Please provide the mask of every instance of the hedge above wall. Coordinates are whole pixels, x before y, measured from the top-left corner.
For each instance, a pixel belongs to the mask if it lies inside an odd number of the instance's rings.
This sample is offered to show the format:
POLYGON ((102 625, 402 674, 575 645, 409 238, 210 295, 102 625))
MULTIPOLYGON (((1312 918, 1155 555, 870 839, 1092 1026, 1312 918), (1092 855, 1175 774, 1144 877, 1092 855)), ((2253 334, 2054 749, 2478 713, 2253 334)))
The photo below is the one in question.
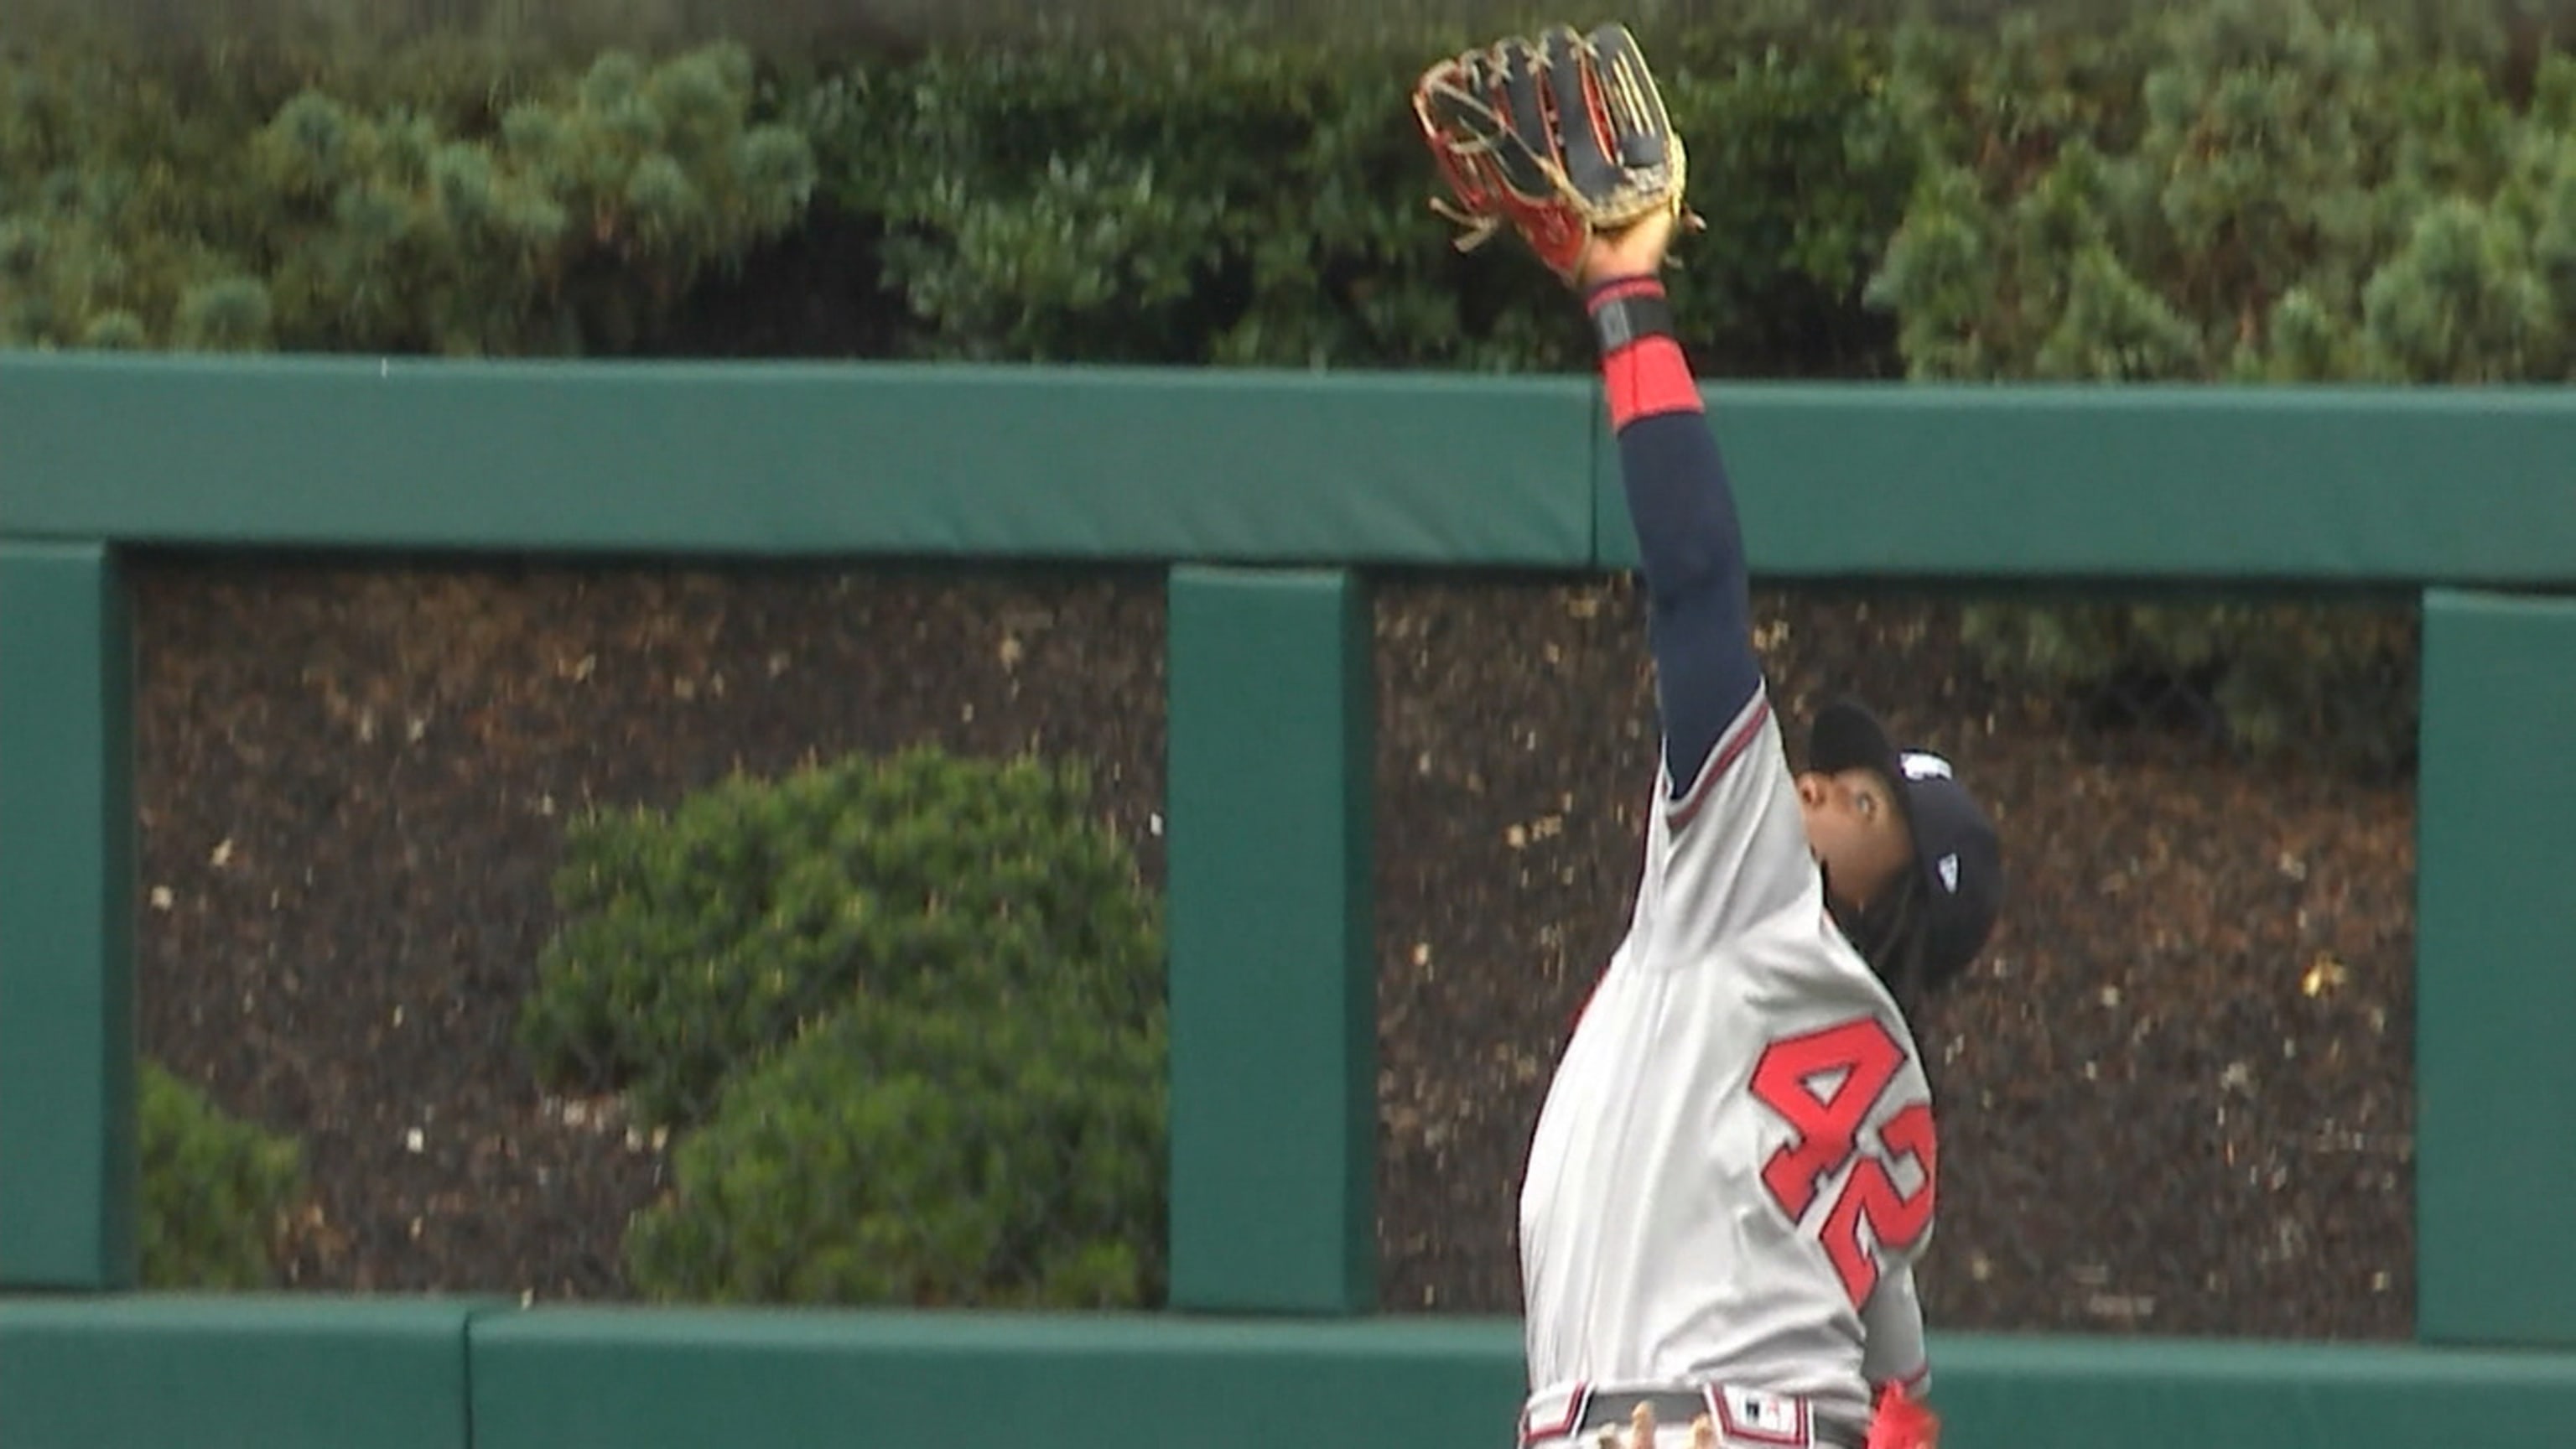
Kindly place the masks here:
MULTIPOLYGON (((647 0, 607 0, 534 26, 551 44, 517 45, 497 13, 470 34, 393 37, 348 16, 228 51, 67 40, 31 24, 0 49, 0 345, 524 356, 798 357, 1581 374, 1587 341, 1552 280, 1504 244, 1462 257, 1425 204, 1434 181, 1401 99, 1422 64, 1485 33, 1404 5, 1319 30, 1308 15, 1166 4, 1117 26, 850 27, 798 8, 745 20, 753 44, 689 45, 725 20, 647 0), (563 41, 606 32, 640 37, 633 55, 563 41)), ((1691 203, 1713 223, 1683 246, 1673 294, 1696 361, 1710 379, 2463 383, 2560 382, 2575 363, 2576 183, 2576 86, 2566 23, 2509 6, 2427 8, 2400 0, 2216 0, 2102 16, 2076 9, 1772 4, 1668 6, 1635 16, 1694 157, 1691 203)), ((2086 692, 2118 678, 2185 679, 2212 692, 2237 736, 2270 749, 2314 733, 2379 764, 2403 764, 2412 741, 2370 721, 2407 711, 2412 632, 2385 614, 2325 617, 2200 602, 2154 607, 1990 607, 1974 629, 1981 668, 2033 689, 2086 692)), ((1479 536, 1494 562, 1531 562, 1529 529, 1567 521, 1503 509, 1479 536)), ((1315 556, 1304 513, 1264 517, 1280 556, 1315 556)), ((795 503, 761 499, 761 530, 795 536, 808 521, 795 503)), ((1444 471, 1512 478, 1507 444, 1444 471)), ((2282 499, 2291 538, 2338 517, 2282 499)))

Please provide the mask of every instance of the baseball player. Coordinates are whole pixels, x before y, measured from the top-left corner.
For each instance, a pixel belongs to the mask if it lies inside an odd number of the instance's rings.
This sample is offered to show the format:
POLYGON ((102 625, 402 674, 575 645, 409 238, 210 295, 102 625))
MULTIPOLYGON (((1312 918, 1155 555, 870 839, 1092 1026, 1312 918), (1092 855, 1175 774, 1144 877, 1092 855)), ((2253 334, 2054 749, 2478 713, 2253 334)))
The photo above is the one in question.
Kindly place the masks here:
MULTIPOLYGON (((1519 1421, 1523 1449, 1598 1443, 1928 1449, 1938 1436, 1913 1266, 1934 1226, 1939 1128, 1908 1012, 1965 967, 1989 938, 2003 890, 1997 833, 1942 757, 1897 748, 1865 708, 1836 703, 1811 721, 1805 770, 1793 772, 1751 637, 1747 569, 1728 480, 1659 277, 1681 210, 1677 174, 1666 198, 1622 230, 1552 212, 1515 223, 1582 298, 1593 331, 1648 600, 1661 746, 1640 884, 1628 928, 1581 1012, 1536 1125, 1519 1204, 1529 1394, 1519 1421)), ((1481 162, 1499 126, 1550 127, 1545 154, 1562 159, 1525 196, 1555 195, 1614 157, 1633 167, 1660 157, 1660 108, 1625 32, 1610 27, 1585 40, 1561 29, 1434 74, 1426 130, 1457 118, 1438 85, 1500 93, 1494 120, 1469 114, 1456 155, 1481 162), (1553 86, 1552 106, 1527 105, 1533 87, 1553 86), (1616 99, 1651 102, 1622 123, 1616 99)))

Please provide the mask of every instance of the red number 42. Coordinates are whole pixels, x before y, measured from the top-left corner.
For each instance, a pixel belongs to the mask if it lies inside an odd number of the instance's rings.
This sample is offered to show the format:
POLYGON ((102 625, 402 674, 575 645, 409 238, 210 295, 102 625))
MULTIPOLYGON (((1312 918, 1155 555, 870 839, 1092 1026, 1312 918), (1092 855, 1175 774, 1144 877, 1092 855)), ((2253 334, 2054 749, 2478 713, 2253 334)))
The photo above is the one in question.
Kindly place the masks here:
MULTIPOLYGON (((1786 1121, 1797 1135, 1768 1159, 1761 1176, 1774 1200, 1794 1223, 1804 1223, 1824 1183, 1853 1162, 1861 1129, 1904 1063, 1904 1050, 1881 1022, 1867 1017, 1772 1043, 1757 1062, 1750 1085, 1754 1096, 1786 1121)), ((1821 1242, 1853 1304, 1861 1305, 1875 1288, 1880 1274, 1877 1256, 1860 1238, 1864 1224, 1877 1244, 1898 1250, 1915 1246, 1931 1223, 1935 1201, 1936 1135, 1929 1103, 1916 1100, 1895 1113, 1876 1133, 1888 1153, 1911 1158, 1922 1168, 1922 1183, 1910 1196, 1901 1192, 1877 1155, 1860 1159, 1834 1196, 1819 1228, 1821 1242)))

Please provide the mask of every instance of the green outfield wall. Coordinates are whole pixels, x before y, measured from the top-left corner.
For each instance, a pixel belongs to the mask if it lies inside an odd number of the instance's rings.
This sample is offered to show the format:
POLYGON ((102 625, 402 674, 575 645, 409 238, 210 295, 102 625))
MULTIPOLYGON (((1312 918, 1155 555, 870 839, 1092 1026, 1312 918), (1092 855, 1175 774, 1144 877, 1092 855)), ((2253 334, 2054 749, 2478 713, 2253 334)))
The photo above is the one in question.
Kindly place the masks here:
POLYGON ((345 1300, 325 1297, 245 1295, 210 1297, 119 1296, 0 1302, 0 1444, 12 1449, 387 1449, 457 1449, 471 1442, 467 1321, 475 1303, 432 1299, 345 1300))
MULTIPOLYGON (((1599 572, 1632 562, 1601 400, 1586 380, 862 366, 686 366, 21 357, 0 360, 0 1449, 246 1444, 545 1446, 876 1442, 958 1432, 1030 1443, 1501 1444, 1519 1385, 1510 1324, 1367 1317, 1372 1292, 1368 581, 1387 567, 1599 572), (119 561, 135 547, 604 558, 1127 560, 1171 569, 1168 790, 1173 1052, 1172 1313, 1116 1318, 542 1310, 437 1301, 179 1300, 134 1296, 131 660, 119 561), (1250 717, 1287 743, 1251 768, 1236 727, 1250 717), (1203 1083, 1250 1061, 1263 1090, 1216 1096, 1203 1083)), ((2539 390, 1715 386, 1706 394, 1728 450, 1759 575, 2081 587, 2209 584, 2413 592, 2425 603, 2416 983, 2420 1323, 2414 1345, 2216 1344, 2116 1338, 1944 1339, 1941 1395, 1963 1442, 1985 1446, 2543 1444, 2576 1406, 2576 1075, 2559 1043, 2575 1013, 2576 755, 2564 743, 2576 625, 2576 394, 2539 390)))
MULTIPOLYGON (((517 1307, 466 1302, 269 1298, 214 1301, 150 1297, 0 1305, 0 1443, 15 1449, 797 1449, 972 1442, 1064 1449, 1508 1448, 1521 1382, 1518 1325, 1507 1320, 1199 1318, 1157 1316, 517 1307)), ((1984 1449, 2383 1449, 2547 1445, 2576 1409, 2576 1358, 2492 1350, 1955 1335, 1933 1340, 1948 1442, 1984 1449)))
MULTIPOLYGON (((233 547, 775 558, 909 556, 1278 564, 1628 568, 1634 560, 1603 410, 1586 379, 870 364, 537 364, 25 356, 0 359, 0 534, 12 538, 233 547)), ((1723 434, 1756 570, 1771 576, 2558 586, 2576 571, 2576 393, 2564 389, 1745 384, 1704 388, 1723 434)))

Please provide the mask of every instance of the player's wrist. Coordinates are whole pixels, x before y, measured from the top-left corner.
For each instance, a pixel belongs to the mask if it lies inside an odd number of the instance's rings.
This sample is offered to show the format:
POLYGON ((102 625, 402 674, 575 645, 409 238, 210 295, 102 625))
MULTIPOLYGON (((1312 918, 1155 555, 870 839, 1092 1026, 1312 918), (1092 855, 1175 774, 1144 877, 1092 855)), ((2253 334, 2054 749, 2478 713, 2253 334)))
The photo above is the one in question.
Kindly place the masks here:
POLYGON ((1650 269, 1610 269, 1587 277, 1580 291, 1586 311, 1593 311, 1614 298, 1631 295, 1666 296, 1666 288, 1660 273, 1650 269))
POLYGON ((1587 289, 1583 300, 1599 358, 1607 362, 1643 342, 1655 339, 1677 340, 1677 322, 1660 278, 1650 273, 1604 278, 1587 289))

